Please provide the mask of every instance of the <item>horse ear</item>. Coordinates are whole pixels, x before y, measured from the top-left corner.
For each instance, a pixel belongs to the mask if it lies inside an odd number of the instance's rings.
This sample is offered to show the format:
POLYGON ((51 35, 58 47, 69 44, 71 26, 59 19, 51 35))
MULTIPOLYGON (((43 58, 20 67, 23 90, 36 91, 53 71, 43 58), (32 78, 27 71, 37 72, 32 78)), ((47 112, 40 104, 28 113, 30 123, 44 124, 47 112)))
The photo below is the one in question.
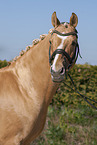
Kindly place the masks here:
POLYGON ((55 11, 52 15, 51 22, 52 20, 52 25, 55 27, 59 25, 60 25, 60 21, 58 19, 56 15, 56 13, 55 11))
POLYGON ((74 13, 72 13, 72 16, 70 18, 70 24, 71 26, 76 27, 78 23, 78 18, 76 14, 74 13))

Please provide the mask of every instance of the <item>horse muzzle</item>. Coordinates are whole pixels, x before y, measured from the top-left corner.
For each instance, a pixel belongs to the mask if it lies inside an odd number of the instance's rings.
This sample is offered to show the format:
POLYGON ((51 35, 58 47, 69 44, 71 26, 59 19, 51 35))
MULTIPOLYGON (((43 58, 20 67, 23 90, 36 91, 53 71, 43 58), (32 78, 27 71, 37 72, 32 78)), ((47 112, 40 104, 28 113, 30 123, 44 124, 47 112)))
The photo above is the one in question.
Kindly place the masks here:
POLYGON ((53 70, 51 66, 50 72, 51 72, 52 81, 58 83, 62 82, 63 80, 64 82, 65 74, 66 71, 64 67, 63 66, 60 70, 56 71, 53 70))

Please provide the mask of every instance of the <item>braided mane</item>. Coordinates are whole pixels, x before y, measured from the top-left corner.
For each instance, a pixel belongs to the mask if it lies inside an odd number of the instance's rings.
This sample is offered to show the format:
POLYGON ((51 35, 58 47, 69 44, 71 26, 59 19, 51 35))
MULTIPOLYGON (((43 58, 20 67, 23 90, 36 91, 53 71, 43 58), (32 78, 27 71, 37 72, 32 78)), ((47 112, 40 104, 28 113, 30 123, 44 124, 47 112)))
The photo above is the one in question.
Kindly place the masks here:
MULTIPOLYGON (((9 65, 11 65, 11 63, 16 62, 18 58, 20 58, 22 56, 28 51, 33 47, 31 46, 37 45, 40 41, 44 40, 47 35, 48 34, 44 34, 40 35, 40 38, 36 39, 35 38, 32 42, 32 45, 28 45, 25 50, 21 50, 21 53, 20 51, 19 56, 16 56, 16 57, 11 60, 13 61, 9 61, 8 64, 9 65)), ((50 33, 51 34, 54 29, 53 27, 52 29, 50 29, 48 33, 50 33)))

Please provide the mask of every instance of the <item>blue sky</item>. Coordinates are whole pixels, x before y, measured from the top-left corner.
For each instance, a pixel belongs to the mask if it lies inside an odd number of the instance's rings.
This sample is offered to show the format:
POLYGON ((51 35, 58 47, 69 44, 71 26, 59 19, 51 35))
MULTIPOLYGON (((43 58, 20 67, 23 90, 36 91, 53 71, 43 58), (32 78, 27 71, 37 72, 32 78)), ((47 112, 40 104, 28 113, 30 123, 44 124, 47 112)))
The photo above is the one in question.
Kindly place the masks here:
POLYGON ((70 17, 73 11, 77 14, 78 18, 78 24, 77 28, 79 37, 78 40, 80 47, 80 51, 83 58, 84 59, 78 59, 77 63, 83 64, 87 62, 88 63, 93 65, 97 65, 97 0, 91 0, 93 1, 87 0, 47 0, 49 1, 43 0, 0 0, 0 59, 2 60, 7 59, 5 60, 10 60, 17 56, 21 50, 25 49, 27 45, 31 45, 33 40, 33 39, 38 38, 42 34, 48 33, 49 29, 53 27, 51 23, 51 16, 54 11, 56 11, 57 15, 57 16, 61 22, 65 21, 69 22, 70 17))

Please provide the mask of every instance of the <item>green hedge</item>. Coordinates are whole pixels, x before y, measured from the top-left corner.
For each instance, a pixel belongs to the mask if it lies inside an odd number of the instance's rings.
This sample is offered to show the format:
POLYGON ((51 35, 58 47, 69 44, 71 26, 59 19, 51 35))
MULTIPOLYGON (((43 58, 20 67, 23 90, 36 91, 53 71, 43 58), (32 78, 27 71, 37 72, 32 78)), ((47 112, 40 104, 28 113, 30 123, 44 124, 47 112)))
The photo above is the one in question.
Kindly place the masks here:
MULTIPOLYGON (((38 138, 34 141, 33 141, 31 145, 79 145, 77 144, 84 145, 97 145, 97 112, 96 110, 91 108, 80 96, 65 85, 65 83, 71 87, 73 88, 71 82, 67 76, 67 79, 65 79, 64 83, 61 83, 56 93, 53 98, 51 105, 49 105, 48 110, 47 118, 45 128, 44 130, 38 138)), ((85 64, 86 65, 75 65, 73 69, 70 72, 71 75, 75 83, 75 84, 79 91, 81 93, 96 100, 97 102, 97 66, 93 66, 85 64)))
MULTIPOLYGON (((82 144, 89 145, 97 145, 97 111, 96 111, 89 106, 88 105, 79 95, 65 85, 65 83, 71 87, 73 88, 72 84, 69 78, 67 77, 63 83, 61 83, 56 93, 53 98, 51 105, 49 105, 48 110, 47 119, 44 131, 41 134, 36 140, 31 143, 31 145, 78 145, 76 144, 84 145, 82 144)), ((71 71, 70 70, 70 74, 75 82, 75 86, 78 88, 79 92, 97 101, 97 66, 95 66, 84 64, 86 65, 75 65, 71 71)), ((0 61, 0 68, 4 67, 8 64, 6 60, 2 61, 0 61)))
MULTIPOLYGON (((79 91, 81 93, 84 95, 85 95, 90 98, 95 99, 97 102, 97 66, 94 66, 86 64, 82 65, 78 64, 73 67, 74 68, 69 71, 71 72, 69 72, 73 79, 76 87, 79 91)), ((59 108, 60 106, 65 104, 65 106, 72 105, 76 106, 75 107, 79 104, 84 105, 88 105, 78 94, 65 85, 65 83, 69 86, 73 88, 72 84, 69 78, 67 76, 67 80, 66 78, 63 83, 61 83, 57 91, 55 96, 54 96, 51 104, 53 105, 56 104, 59 108)), ((0 60, 0 68, 4 67, 8 65, 8 63, 5 59, 4 61, 0 60)))
POLYGON ((8 63, 5 59, 4 61, 0 60, 0 68, 2 68, 8 65, 8 63))
MULTIPOLYGON (((84 64, 86 65, 75 65, 71 71, 69 73, 72 77, 74 81, 76 87, 81 94, 85 95, 90 98, 95 99, 97 102, 97 66, 95 66, 84 64)), ((52 104, 53 106, 53 104, 57 104, 57 106, 64 105, 65 103, 65 106, 72 105, 77 106, 79 104, 83 105, 87 105, 87 103, 75 92, 66 86, 65 83, 69 86, 73 88, 74 88, 69 78, 67 77, 64 82, 60 84, 60 87, 58 89, 56 94, 53 99, 52 104)))

